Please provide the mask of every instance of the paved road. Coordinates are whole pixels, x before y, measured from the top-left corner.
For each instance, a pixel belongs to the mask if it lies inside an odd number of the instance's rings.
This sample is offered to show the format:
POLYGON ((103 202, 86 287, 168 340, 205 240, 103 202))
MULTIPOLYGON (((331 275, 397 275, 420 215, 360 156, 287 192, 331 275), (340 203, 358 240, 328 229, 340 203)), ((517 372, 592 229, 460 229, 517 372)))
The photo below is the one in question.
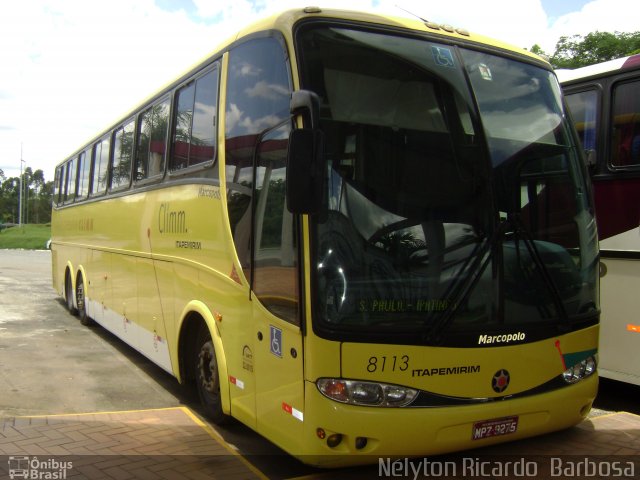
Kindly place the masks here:
POLYGON ((69 314, 51 286, 51 256, 49 251, 0 250, 0 386, 0 416, 88 412, 177 406, 180 402, 175 394, 177 381, 159 375, 149 376, 156 367, 139 359, 134 363, 117 351, 129 349, 114 341, 108 333, 99 328, 91 329, 82 326, 77 319, 69 314))

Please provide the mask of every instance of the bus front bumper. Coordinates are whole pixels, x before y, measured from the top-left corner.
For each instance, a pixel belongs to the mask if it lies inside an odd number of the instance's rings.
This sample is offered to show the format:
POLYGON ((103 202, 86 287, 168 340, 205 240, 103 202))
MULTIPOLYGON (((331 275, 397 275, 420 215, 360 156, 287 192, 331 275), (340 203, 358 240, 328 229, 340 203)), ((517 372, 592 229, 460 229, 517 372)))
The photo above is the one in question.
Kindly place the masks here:
POLYGON ((576 425, 586 418, 597 393, 598 379, 596 374, 575 384, 547 393, 514 399, 464 406, 429 408, 394 408, 364 407, 342 404, 324 397, 311 381, 306 383, 306 406, 303 442, 291 453, 305 463, 325 467, 332 467, 375 463, 390 458, 421 457, 477 448, 530 437, 563 429, 576 425), (485 436, 478 429, 491 424, 500 426, 497 433, 485 436))

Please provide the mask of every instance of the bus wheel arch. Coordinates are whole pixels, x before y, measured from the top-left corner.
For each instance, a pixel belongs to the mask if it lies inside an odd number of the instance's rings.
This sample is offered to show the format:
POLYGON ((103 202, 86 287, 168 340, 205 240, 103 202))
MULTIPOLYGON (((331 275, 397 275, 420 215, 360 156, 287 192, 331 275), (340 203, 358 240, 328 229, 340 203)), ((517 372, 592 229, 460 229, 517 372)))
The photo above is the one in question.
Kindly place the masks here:
POLYGON ((224 424, 229 418, 230 411, 229 388, 228 377, 223 347, 212 316, 206 310, 203 312, 198 310, 187 313, 181 323, 180 334, 178 345, 179 351, 180 379, 183 384, 194 383, 201 402, 205 409, 205 413, 215 424, 224 424))
POLYGON ((75 298, 74 277, 72 273, 73 272, 73 268, 70 264, 66 267, 65 272, 64 295, 66 303, 67 308, 71 314, 76 315, 78 312, 76 308, 75 298))

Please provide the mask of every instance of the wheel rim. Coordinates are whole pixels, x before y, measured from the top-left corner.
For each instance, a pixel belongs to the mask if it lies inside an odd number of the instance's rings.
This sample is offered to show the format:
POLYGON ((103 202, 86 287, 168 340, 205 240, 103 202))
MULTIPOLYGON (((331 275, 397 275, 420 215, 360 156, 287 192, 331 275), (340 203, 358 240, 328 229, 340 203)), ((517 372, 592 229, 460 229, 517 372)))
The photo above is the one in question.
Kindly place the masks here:
POLYGON ((218 381, 217 368, 214 349, 211 339, 209 341, 203 344, 198 355, 198 376, 199 382, 204 391, 212 395, 217 395, 219 386, 218 381))

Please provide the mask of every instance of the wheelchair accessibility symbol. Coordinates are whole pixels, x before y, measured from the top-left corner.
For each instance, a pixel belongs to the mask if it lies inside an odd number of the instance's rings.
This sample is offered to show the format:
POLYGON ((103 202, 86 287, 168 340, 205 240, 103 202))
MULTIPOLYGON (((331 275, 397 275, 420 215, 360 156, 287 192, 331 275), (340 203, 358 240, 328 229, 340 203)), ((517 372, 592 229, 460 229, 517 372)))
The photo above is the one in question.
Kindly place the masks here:
POLYGON ((270 326, 270 349, 271 353, 281 358, 282 358, 282 330, 274 326, 270 326))
POLYGON ((434 59, 435 63, 439 66, 448 67, 454 67, 454 63, 453 54, 451 50, 447 48, 432 46, 432 52, 434 59))

